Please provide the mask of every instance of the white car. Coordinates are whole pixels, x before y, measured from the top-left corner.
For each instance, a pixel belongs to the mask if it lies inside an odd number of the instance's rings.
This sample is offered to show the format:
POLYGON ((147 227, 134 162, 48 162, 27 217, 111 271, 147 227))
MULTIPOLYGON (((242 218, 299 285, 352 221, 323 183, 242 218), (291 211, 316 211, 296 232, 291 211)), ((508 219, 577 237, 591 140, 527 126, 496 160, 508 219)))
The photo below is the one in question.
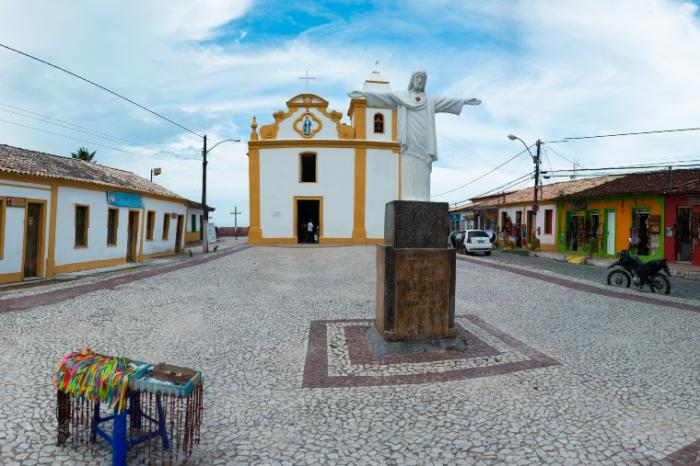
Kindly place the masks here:
POLYGON ((492 248, 491 237, 485 230, 466 230, 464 242, 461 251, 465 254, 471 254, 477 252, 482 252, 487 256, 491 255, 492 248))

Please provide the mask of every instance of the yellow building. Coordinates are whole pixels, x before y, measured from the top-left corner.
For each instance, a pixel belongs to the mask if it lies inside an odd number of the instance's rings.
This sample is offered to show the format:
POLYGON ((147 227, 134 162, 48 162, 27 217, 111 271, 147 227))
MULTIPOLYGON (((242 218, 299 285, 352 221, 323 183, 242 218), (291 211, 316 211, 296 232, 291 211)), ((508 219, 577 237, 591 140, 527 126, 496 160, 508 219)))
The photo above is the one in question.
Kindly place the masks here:
POLYGON ((605 256, 615 256, 620 250, 627 249, 646 260, 664 257, 665 240, 664 227, 664 198, 662 194, 640 193, 640 191, 662 191, 662 186, 643 186, 635 185, 636 174, 613 177, 609 182, 577 193, 559 201, 558 206, 559 227, 558 232, 558 250, 583 254, 605 256))

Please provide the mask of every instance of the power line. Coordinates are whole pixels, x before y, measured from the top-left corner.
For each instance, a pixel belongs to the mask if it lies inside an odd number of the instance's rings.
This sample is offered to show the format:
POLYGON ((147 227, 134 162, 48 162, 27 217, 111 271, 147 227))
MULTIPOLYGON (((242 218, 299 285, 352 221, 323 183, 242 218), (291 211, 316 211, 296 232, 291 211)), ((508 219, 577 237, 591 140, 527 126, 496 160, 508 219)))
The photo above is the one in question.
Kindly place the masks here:
POLYGON ((66 69, 42 59, 8 46, 4 44, 0 43, 0 47, 1 47, 34 60, 63 72, 90 84, 132 104, 176 126, 201 138, 204 137, 203 136, 188 128, 168 118, 163 115, 148 108, 120 94, 84 77, 66 69))
POLYGON ((552 150, 552 152, 560 157, 566 161, 572 164, 576 164, 580 166, 581 165, 576 163, 576 162, 569 159, 562 154, 557 151, 553 148, 549 146, 547 146, 547 148, 552 150))
MULTIPOLYGON (((102 135, 100 132, 82 128, 70 123, 66 124, 59 122, 59 120, 51 121, 50 117, 27 115, 13 110, 0 108, 0 111, 11 113, 26 118, 28 118, 64 128, 70 130, 86 134, 117 143, 123 143, 124 140, 130 145, 135 146, 139 146, 142 144, 137 144, 109 135, 102 135)), ((1 102, 0 105, 4 105, 1 102)))
MULTIPOLYGON (((633 171, 628 170, 606 171, 589 171, 584 174, 578 174, 584 177, 595 177, 614 176, 631 175, 645 173, 652 173, 662 171, 658 169, 663 167, 651 167, 645 170, 633 171)), ((557 173, 553 174, 544 175, 548 178, 569 178, 570 174, 557 173)), ((700 163, 696 163, 693 164, 674 167, 677 169, 691 169, 700 168, 700 163)))
POLYGON ((0 106, 5 107, 29 114, 29 115, 22 115, 28 117, 33 115, 40 119, 47 120, 48 123, 56 122, 64 124, 93 133, 104 136, 104 137, 113 139, 117 142, 120 141, 135 146, 144 146, 146 144, 136 143, 118 136, 99 130, 86 127, 70 121, 36 112, 19 106, 0 102, 0 106))
POLYGON ((550 160, 548 156, 549 148, 546 144, 544 154, 548 164, 550 168, 550 170, 553 170, 553 167, 550 160))
POLYGON ((109 149, 133 155, 138 155, 116 147, 107 145, 93 141, 78 138, 68 135, 31 126, 20 123, 7 120, 0 118, 0 122, 2 122, 26 128, 31 129, 49 134, 58 136, 84 143, 92 144, 109 149))
POLYGON ((474 198, 479 198, 485 196, 494 192, 501 191, 515 186, 529 180, 533 176, 531 172, 529 172, 503 185, 499 186, 481 194, 471 197, 474 198))
POLYGON ((475 196, 471 196, 470 198, 459 201, 452 204, 454 206, 467 202, 473 199, 482 197, 497 191, 501 191, 515 186, 519 184, 529 180, 532 176, 531 171, 521 176, 502 185, 485 192, 481 194, 475 196))
MULTIPOLYGON (((609 167, 587 168, 581 168, 575 171, 591 171, 600 172, 614 170, 650 169, 657 168, 665 168, 671 166, 681 167, 694 166, 700 164, 700 159, 691 159, 674 164, 670 164, 666 162, 662 162, 651 164, 631 165, 625 166, 609 167)), ((555 170, 546 172, 546 174, 559 173, 569 173, 574 170, 555 170)))
POLYGON ((676 132, 699 131, 700 127, 693 127, 691 128, 665 129, 663 130, 641 131, 624 133, 608 134, 590 136, 570 137, 565 137, 564 140, 579 140, 599 138, 626 136, 641 135, 652 134, 669 133, 676 132))
MULTIPOLYGON (((117 147, 111 146, 93 141, 75 137, 73 136, 44 129, 0 118, 0 122, 2 122, 14 125, 61 137, 88 144, 94 145, 135 156, 141 156, 144 154, 138 154, 134 152, 127 151, 117 147)), ((194 160, 199 161, 199 157, 173 157, 178 160, 194 160)), ((152 154, 151 157, 157 156, 156 154, 152 154)))
POLYGON ((465 184, 444 192, 431 196, 433 198, 448 194, 461 189, 470 185, 480 180, 486 176, 492 173, 526 152, 531 146, 521 151, 501 164, 492 169, 485 173, 471 180, 465 184))

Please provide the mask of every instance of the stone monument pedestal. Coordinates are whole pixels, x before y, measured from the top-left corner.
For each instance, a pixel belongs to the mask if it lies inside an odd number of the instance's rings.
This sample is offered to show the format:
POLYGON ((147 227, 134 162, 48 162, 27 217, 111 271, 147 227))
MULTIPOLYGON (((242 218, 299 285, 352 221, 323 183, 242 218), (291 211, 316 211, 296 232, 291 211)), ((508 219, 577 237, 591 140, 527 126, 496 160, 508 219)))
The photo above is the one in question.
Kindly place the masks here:
POLYGON ((455 310, 455 284, 456 250, 446 248, 449 232, 448 204, 418 201, 393 201, 386 204, 384 245, 377 245, 376 263, 377 275, 375 334, 369 337, 375 353, 385 353, 424 351, 438 351, 448 349, 464 349, 464 343, 456 337, 454 318, 455 310))

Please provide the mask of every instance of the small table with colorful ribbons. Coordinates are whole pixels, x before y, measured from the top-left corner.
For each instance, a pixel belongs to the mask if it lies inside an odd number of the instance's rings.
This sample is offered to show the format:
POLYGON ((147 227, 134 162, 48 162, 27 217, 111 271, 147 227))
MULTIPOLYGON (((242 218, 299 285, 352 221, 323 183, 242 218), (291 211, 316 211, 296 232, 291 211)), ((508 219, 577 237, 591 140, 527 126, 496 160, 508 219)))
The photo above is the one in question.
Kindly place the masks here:
POLYGON ((203 409, 203 377, 201 372, 162 363, 154 365, 149 363, 95 353, 88 348, 67 355, 57 364, 54 380, 57 396, 57 417, 58 421, 57 446, 64 446, 70 436, 78 440, 95 442, 98 435, 112 445, 112 466, 123 466, 127 464, 127 453, 130 448, 159 436, 162 447, 162 454, 177 458, 182 455, 186 458, 191 454, 193 446, 199 443, 203 409), (112 408, 112 413, 105 416, 101 414, 101 407, 112 408), (107 422, 112 422, 111 429, 103 427, 107 422))

